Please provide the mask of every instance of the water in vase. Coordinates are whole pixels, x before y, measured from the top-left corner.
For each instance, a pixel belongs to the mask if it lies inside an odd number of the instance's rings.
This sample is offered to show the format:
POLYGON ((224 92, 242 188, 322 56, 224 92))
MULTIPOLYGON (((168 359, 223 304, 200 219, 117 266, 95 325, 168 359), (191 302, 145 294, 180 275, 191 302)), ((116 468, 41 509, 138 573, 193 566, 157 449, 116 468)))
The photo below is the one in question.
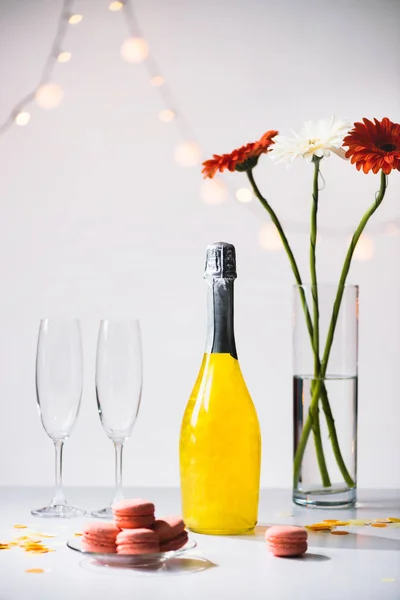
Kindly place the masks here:
MULTIPOLYGON (((318 506, 324 506, 324 496, 330 495, 335 492, 335 505, 347 504, 355 501, 355 489, 351 489, 344 479, 333 451, 332 445, 324 412, 320 401, 319 419, 323 451, 331 484, 328 488, 323 485, 312 432, 310 435, 303 458, 301 471, 294 493, 297 502, 310 504, 310 494, 318 506)), ((343 376, 335 376, 324 379, 324 382, 335 424, 339 445, 344 462, 352 479, 356 482, 357 414, 357 377, 343 376)), ((313 380, 312 376, 295 376, 293 382, 294 404, 294 449, 296 449, 300 439, 303 425, 308 416, 312 395, 312 389, 313 380)), ((332 499, 328 503, 332 507, 332 499)))

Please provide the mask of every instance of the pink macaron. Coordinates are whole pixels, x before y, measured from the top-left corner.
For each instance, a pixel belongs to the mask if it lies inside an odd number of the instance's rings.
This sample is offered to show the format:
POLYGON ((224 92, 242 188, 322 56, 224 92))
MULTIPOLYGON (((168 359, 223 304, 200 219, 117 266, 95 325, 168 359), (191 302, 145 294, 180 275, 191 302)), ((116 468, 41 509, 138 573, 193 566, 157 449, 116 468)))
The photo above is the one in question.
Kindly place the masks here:
POLYGON ((174 551, 178 550, 184 546, 188 541, 188 535, 186 531, 182 531, 182 532, 172 539, 164 541, 160 543, 160 551, 163 552, 174 551))
POLYGON ((161 542, 172 539, 182 533, 185 529, 185 525, 183 519, 179 516, 166 516, 161 519, 157 519, 154 524, 152 528, 158 535, 161 542))
POLYGON ((147 528, 153 526, 155 519, 155 507, 153 503, 146 500, 138 499, 126 499, 115 503, 112 507, 115 524, 121 529, 147 528))
POLYGON ((158 535, 160 542, 160 550, 163 552, 177 550, 186 544, 188 540, 188 535, 185 529, 185 525, 183 519, 179 516, 168 516, 161 519, 156 520, 152 528, 158 535))
POLYGON ((123 530, 118 534, 116 542, 118 554, 132 554, 137 555, 158 553, 160 550, 159 539, 156 533, 149 529, 139 528, 137 529, 127 529, 123 530))
POLYGON ((272 552, 274 556, 285 557, 299 556, 303 554, 307 551, 307 532, 303 527, 293 526, 285 526, 273 526, 267 529, 265 536, 269 550, 272 552))
POLYGON ((105 553, 116 553, 116 538, 120 530, 114 523, 93 521, 86 524, 83 529, 82 544, 85 549, 92 552, 105 553))

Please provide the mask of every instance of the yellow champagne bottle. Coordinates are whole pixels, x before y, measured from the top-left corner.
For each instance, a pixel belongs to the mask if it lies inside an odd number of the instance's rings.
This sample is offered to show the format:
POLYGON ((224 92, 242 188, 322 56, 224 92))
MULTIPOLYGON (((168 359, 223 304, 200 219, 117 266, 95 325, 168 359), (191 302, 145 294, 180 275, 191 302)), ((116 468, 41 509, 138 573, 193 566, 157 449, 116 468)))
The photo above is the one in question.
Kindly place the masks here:
POLYGON ((256 411, 242 375, 237 356, 234 333, 233 286, 236 278, 236 259, 234 246, 220 241, 207 247, 205 278, 209 286, 208 309, 208 327, 206 349, 198 377, 185 411, 181 428, 180 445, 180 464, 183 517, 187 527, 193 531, 208 534, 225 535, 242 534, 253 530, 257 522, 261 452, 261 440, 259 424, 256 411))

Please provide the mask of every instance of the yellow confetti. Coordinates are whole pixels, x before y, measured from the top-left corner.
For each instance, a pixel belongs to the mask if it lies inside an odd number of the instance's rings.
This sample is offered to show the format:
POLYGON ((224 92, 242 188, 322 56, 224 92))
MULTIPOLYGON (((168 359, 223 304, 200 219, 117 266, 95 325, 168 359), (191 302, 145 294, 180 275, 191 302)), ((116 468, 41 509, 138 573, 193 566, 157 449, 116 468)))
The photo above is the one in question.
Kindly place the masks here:
POLYGON ((337 523, 340 521, 333 519, 326 519, 322 521, 324 522, 322 523, 330 523, 335 524, 333 523, 337 523))
POLYGON ((364 526, 367 524, 364 520, 356 519, 349 519, 348 523, 349 523, 350 526, 364 526))
MULTIPOLYGON (((35 532, 28 535, 18 535, 11 541, 0 541, 0 550, 5 550, 16 546, 22 548, 26 553, 33 554, 42 554, 50 552, 54 552, 54 550, 45 545, 42 540, 43 537, 54 537, 57 535, 52 533, 44 534, 39 534, 35 532)), ((13 527, 24 529, 26 525, 16 525, 13 527)))
POLYGON ((83 534, 79 532, 75 532, 74 535, 76 537, 81 537, 83 534))
POLYGON ((335 523, 335 527, 341 526, 345 526, 349 525, 349 521, 338 521, 335 523))
POLYGON ((32 573, 36 574, 40 573, 44 573, 44 569, 38 568, 34 568, 36 569, 28 569, 24 572, 28 573, 32 573))
POLYGON ((382 578, 381 581, 385 583, 392 583, 396 582, 396 579, 394 578, 382 578))
POLYGON ((28 527, 25 525, 19 524, 15 524, 13 527, 16 529, 25 529, 28 527))
POLYGON ((41 537, 42 538, 53 538, 57 536, 57 534, 47 533, 38 533, 37 535, 41 537))
POLYGON ((314 532, 323 531, 331 531, 332 527, 327 524, 321 523, 319 524, 317 524, 305 525, 305 528, 311 531, 316 531, 314 532))
POLYGON ((400 523, 400 518, 390 517, 388 519, 389 522, 394 523, 400 523))

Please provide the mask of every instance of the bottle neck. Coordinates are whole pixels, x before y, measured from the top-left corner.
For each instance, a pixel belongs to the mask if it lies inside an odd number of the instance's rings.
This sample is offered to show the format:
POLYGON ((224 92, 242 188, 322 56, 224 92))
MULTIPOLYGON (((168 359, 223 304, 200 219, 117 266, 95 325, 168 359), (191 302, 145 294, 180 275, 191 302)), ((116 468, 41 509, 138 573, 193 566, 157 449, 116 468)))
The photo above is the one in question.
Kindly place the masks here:
POLYGON ((209 284, 208 301, 208 323, 207 332, 206 353, 229 353, 233 358, 237 359, 234 331, 234 279, 212 278, 207 280, 209 284))

